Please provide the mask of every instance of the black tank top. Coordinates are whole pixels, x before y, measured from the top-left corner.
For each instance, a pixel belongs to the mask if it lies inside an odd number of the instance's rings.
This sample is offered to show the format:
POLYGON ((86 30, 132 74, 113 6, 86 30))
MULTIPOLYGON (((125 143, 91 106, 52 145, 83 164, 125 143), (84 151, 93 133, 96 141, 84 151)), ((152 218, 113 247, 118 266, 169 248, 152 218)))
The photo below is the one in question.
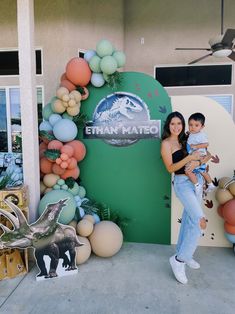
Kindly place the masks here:
MULTIPOLYGON (((184 157, 185 159, 186 154, 184 150, 182 149, 180 149, 178 150, 173 153, 172 152, 172 157, 173 163, 174 163, 181 161, 184 157)), ((175 170, 175 174, 185 174, 185 166, 183 166, 183 167, 176 171, 175 170)))

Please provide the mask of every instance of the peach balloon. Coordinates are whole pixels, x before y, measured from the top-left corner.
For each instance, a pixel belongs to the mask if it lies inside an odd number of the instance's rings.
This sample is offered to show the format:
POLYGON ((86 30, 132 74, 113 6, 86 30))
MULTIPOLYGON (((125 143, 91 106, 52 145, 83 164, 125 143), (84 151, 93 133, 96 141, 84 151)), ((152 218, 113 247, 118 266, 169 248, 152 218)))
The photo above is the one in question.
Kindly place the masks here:
POLYGON ((64 174, 65 170, 66 169, 61 168, 58 164, 54 163, 52 167, 52 172, 57 175, 61 175, 64 174))
POLYGON ((61 81, 60 86, 62 87, 66 87, 70 92, 76 89, 76 87, 72 82, 67 79, 65 79, 61 81))
POLYGON ((223 218, 223 205, 219 205, 217 209, 217 212, 220 217, 223 218))
POLYGON ((77 161, 73 156, 72 158, 71 156, 70 161, 68 164, 68 169, 72 169, 76 167, 77 165, 77 161))
POLYGON ((67 169, 61 176, 62 179, 65 179, 69 177, 74 177, 72 178, 76 179, 78 178, 80 173, 80 169, 78 167, 71 169, 67 169))
POLYGON ((68 62, 66 66, 66 75, 67 77, 74 85, 85 86, 89 83, 91 76, 91 71, 85 59, 81 58, 75 57, 68 62))
POLYGON ((67 143, 67 145, 72 146, 74 148, 74 152, 73 156, 78 162, 84 159, 84 158, 86 154, 86 148, 84 144, 81 141, 75 140, 72 141, 67 143))
POLYGON ((226 222, 224 224, 224 228, 226 232, 230 234, 234 234, 235 236, 235 225, 232 225, 226 222))
POLYGON ((54 164, 45 157, 42 157, 40 160, 40 171, 45 174, 51 173, 52 171, 52 165, 54 164))
POLYGON ((235 198, 231 200, 230 200, 223 205, 223 216, 225 221, 232 225, 235 225, 235 198))
POLYGON ((64 146, 63 144, 63 148, 62 146, 60 150, 62 152, 60 153, 64 153, 66 154, 70 157, 72 157, 74 152, 74 150, 72 146, 65 144, 64 146))
POLYGON ((60 81, 67 80, 67 77, 65 72, 61 75, 60 80, 60 81))
POLYGON ((62 148, 63 144, 63 143, 58 140, 54 140, 50 141, 48 145, 48 149, 56 149, 60 150, 62 148))

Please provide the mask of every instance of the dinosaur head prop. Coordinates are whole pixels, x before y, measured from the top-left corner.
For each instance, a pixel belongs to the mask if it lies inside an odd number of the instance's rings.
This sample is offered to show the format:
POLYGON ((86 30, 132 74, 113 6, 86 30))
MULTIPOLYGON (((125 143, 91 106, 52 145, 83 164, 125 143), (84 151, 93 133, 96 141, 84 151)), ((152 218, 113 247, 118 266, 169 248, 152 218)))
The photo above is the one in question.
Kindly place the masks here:
POLYGON ((11 210, 15 215, 8 211, 0 209, 0 213, 8 219, 13 225, 14 229, 12 230, 1 224, 0 226, 4 232, 0 238, 0 249, 7 248, 22 248, 33 247, 33 242, 38 235, 40 235, 40 237, 47 236, 52 232, 54 232, 61 211, 66 204, 67 199, 61 200, 59 202, 52 204, 48 204, 45 210, 41 216, 37 221, 30 225, 28 224, 26 219, 20 208, 19 208, 7 199, 3 201, 11 208, 11 210))

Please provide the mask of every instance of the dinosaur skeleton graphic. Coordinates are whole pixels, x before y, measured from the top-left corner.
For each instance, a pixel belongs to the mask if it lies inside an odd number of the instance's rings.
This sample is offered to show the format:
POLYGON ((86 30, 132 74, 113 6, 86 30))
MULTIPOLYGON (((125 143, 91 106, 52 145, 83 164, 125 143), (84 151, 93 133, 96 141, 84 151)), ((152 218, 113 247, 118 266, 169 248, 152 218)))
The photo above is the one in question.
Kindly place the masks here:
POLYGON ((9 248, 22 248, 20 249, 31 247, 35 249, 35 256, 40 272, 37 276, 39 277, 43 276, 46 278, 50 278, 58 276, 56 272, 60 257, 64 260, 62 266, 68 271, 76 269, 76 247, 83 245, 77 238, 75 229, 72 227, 58 223, 58 219, 62 209, 66 204, 67 199, 65 199, 53 204, 48 204, 45 210, 39 219, 35 222, 29 225, 21 210, 14 204, 5 198, 4 202, 11 208, 15 215, 6 210, 0 209, 0 213, 10 220, 14 227, 13 231, 0 223, 0 226, 4 232, 0 238, 0 249, 9 248), (48 254, 50 258, 50 269, 48 273, 47 271, 43 257, 48 254), (70 260, 66 254, 67 250, 69 252, 70 260))
POLYGON ((134 112, 141 112, 143 109, 138 103, 133 101, 129 97, 125 96, 126 97, 119 98, 114 101, 111 108, 101 112, 95 114, 95 122, 106 122, 118 120, 119 122, 120 117, 127 117, 125 118, 132 120, 134 117, 129 113, 134 112))

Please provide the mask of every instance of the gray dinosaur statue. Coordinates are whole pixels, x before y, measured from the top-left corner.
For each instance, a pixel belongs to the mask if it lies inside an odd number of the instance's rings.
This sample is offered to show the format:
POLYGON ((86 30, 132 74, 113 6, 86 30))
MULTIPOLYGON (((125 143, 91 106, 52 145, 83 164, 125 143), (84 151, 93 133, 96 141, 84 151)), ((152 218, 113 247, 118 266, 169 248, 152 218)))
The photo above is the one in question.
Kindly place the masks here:
POLYGON ((43 276, 46 278, 50 278, 58 276, 56 271, 60 258, 62 258, 63 262, 62 266, 68 271, 76 269, 76 247, 83 245, 77 238, 75 229, 70 226, 58 223, 58 219, 62 209, 66 204, 67 199, 65 199, 53 204, 48 204, 43 213, 37 221, 29 225, 22 211, 13 203, 6 199, 4 201, 11 209, 16 214, 14 215, 8 211, 0 209, 0 214, 4 215, 8 219, 9 219, 14 227, 13 231, 0 223, 0 226, 4 232, 0 238, 0 249, 9 248, 22 248, 20 249, 31 247, 35 249, 34 253, 40 272, 37 276, 39 277, 43 276), (48 254, 50 258, 50 269, 48 273, 47 271, 43 257, 48 254), (66 250, 69 252, 70 260, 66 254, 66 250))

